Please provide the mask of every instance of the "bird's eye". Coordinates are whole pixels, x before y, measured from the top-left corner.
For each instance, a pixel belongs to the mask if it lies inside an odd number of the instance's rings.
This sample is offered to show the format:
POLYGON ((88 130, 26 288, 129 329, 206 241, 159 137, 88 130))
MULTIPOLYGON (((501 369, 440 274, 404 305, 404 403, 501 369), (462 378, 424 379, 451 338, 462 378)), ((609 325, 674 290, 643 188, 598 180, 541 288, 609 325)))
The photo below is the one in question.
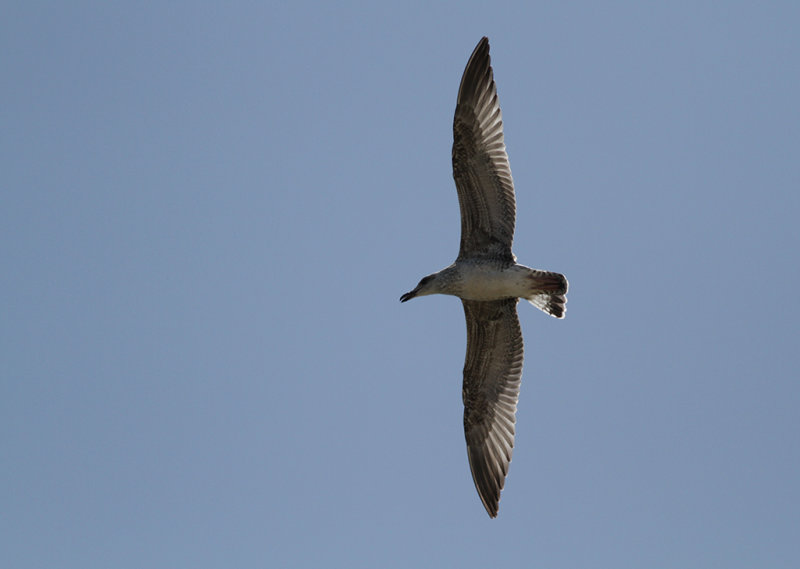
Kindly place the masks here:
POLYGON ((425 276, 427 277, 422 278, 419 284, 419 286, 421 286, 426 284, 431 281, 432 277, 430 276, 425 276))

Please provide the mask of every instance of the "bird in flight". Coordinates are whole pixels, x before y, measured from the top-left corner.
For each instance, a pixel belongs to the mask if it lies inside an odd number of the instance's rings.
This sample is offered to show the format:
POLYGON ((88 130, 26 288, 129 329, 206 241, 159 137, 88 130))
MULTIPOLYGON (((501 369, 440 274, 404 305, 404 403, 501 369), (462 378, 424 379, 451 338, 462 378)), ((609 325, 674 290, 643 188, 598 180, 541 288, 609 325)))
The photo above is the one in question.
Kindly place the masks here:
POLYGON ((474 50, 466 66, 459 89, 453 127, 452 166, 461 212, 461 236, 459 253, 455 262, 442 270, 422 278, 415 288, 400 297, 402 303, 419 296, 442 294, 458 296, 462 302, 466 319, 467 347, 463 375, 464 426, 469 464, 478 495, 490 517, 497 517, 500 496, 511 459, 515 433, 515 417, 523 365, 523 340, 517 312, 518 298, 526 299, 539 309, 557 318, 564 318, 568 281, 562 274, 532 269, 516 263, 512 250, 516 206, 514 185, 504 142, 502 117, 490 62, 488 38, 483 37, 474 50))

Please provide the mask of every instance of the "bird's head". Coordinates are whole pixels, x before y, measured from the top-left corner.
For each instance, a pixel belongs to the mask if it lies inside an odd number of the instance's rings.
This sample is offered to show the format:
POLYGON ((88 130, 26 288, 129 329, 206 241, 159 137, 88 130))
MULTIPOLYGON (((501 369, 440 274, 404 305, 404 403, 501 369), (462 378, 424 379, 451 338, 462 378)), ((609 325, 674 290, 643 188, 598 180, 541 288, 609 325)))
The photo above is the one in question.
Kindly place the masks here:
POLYGON ((437 282, 436 279, 437 274, 433 274, 422 278, 416 287, 411 291, 404 294, 399 298, 402 303, 418 296, 423 296, 437 293, 439 291, 436 287, 437 282))

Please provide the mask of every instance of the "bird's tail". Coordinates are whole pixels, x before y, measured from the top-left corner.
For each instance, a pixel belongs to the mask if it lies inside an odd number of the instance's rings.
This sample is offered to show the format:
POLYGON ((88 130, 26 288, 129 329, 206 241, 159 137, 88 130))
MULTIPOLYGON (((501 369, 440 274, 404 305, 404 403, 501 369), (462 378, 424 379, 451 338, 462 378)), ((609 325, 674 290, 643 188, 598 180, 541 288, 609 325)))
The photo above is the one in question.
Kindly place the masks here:
POLYGON ((566 295, 568 288, 568 281, 562 274, 531 269, 528 277, 531 283, 530 294, 525 298, 535 306, 545 312, 557 318, 563 318, 566 311, 565 305, 567 301, 566 295))

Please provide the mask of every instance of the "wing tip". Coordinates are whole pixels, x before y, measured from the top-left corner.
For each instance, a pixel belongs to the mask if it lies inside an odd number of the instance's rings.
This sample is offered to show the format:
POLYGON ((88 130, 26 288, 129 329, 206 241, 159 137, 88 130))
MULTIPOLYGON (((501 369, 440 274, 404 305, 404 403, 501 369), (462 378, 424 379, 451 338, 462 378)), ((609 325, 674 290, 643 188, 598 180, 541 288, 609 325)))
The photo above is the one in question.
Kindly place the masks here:
POLYGON ((462 102, 468 95, 474 95, 475 87, 483 74, 488 74, 489 83, 493 82, 491 63, 489 41, 487 36, 483 36, 474 49, 470 57, 463 73, 458 93, 457 104, 462 102))
POLYGON ((507 472, 507 464, 506 467, 506 472, 493 472, 491 466, 493 459, 487 456, 485 448, 472 448, 468 445, 468 455, 471 473, 477 491, 480 499, 488 515, 492 518, 496 518, 499 512, 499 503, 507 472))

